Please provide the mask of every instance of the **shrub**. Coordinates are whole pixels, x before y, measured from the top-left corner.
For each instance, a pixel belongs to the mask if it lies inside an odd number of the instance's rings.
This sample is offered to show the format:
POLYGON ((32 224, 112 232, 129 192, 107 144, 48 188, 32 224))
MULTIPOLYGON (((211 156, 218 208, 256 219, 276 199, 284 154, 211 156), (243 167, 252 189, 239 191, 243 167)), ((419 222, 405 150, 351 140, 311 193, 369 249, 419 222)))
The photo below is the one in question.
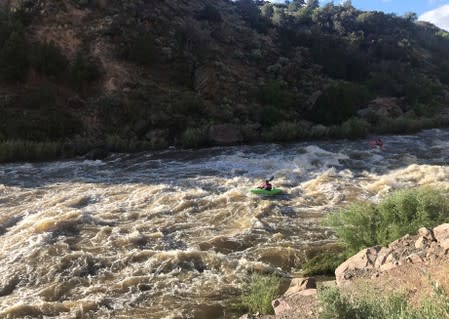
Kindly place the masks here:
POLYGON ((355 139, 364 138, 368 135, 370 126, 368 122, 362 119, 356 118, 351 118, 342 124, 342 128, 344 136, 351 139, 355 139))
POLYGON ((182 135, 181 139, 181 143, 183 147, 190 148, 194 148, 204 146, 206 145, 208 141, 208 137, 207 130, 206 128, 198 128, 192 127, 194 128, 187 128, 182 135))
POLYGON ((260 11, 258 7, 253 0, 239 0, 237 3, 238 8, 243 19, 253 28, 257 31, 261 33, 266 33, 270 25, 269 19, 262 16, 260 11))
POLYGON ((146 33, 139 36, 130 43, 128 50, 125 54, 125 57, 132 62, 143 65, 152 65, 157 64, 160 60, 161 53, 155 44, 152 35, 146 33))
POLYGON ((449 318, 449 299, 447 294, 435 284, 433 294, 422 301, 418 307, 414 307, 409 304, 406 293, 397 293, 384 295, 380 294, 364 293, 357 297, 351 298, 340 293, 337 287, 324 288, 319 290, 318 299, 322 310, 319 316, 320 319, 363 319, 367 318, 374 319, 401 319, 408 318, 412 319, 425 318, 449 318))
POLYGON ((259 312, 263 314, 267 314, 272 313, 271 301, 276 298, 279 291, 280 282, 280 278, 275 275, 268 276, 255 273, 251 276, 251 279, 248 290, 242 297, 242 301, 243 305, 247 307, 250 313, 254 313, 259 312))
POLYGON ((105 139, 104 145, 107 150, 111 152, 125 152, 130 153, 135 152, 142 151, 146 149, 150 149, 150 146, 143 142, 136 139, 128 138, 124 138, 116 134, 108 134, 105 139))
POLYGON ((394 119, 389 118, 385 118, 375 127, 375 131, 379 133, 390 133, 395 134, 412 133, 417 132, 422 129, 422 120, 418 119, 408 118, 401 116, 394 119))
POLYGON ((1 78, 8 81, 12 81, 19 80, 24 78, 28 71, 29 66, 28 55, 28 45, 24 35, 22 32, 12 32, 9 37, 5 42, 3 46, 0 51, 0 74, 1 78))
POLYGON ((401 87, 400 83, 389 74, 385 72, 378 72, 376 73, 372 73, 370 77, 366 82, 367 86, 372 93, 377 96, 400 96, 401 92, 401 87))
POLYGON ((306 137, 306 132, 304 128, 298 123, 286 121, 283 121, 273 126, 265 137, 272 141, 294 141, 302 137, 306 137))
POLYGON ((283 87, 279 81, 272 81, 259 88, 258 96, 259 100, 262 104, 267 105, 273 106, 279 109, 287 109, 293 105, 294 101, 294 96, 290 92, 290 91, 283 87))
POLYGON ((318 139, 327 137, 328 135, 329 137, 329 128, 325 126, 321 125, 313 125, 309 133, 309 136, 312 138, 318 139))
POLYGON ((432 103, 434 98, 442 94, 443 89, 441 85, 435 81, 425 76, 412 76, 409 80, 404 86, 402 94, 404 95, 406 100, 410 105, 414 105, 420 103, 432 103))
POLYGON ((48 85, 42 85, 35 88, 27 90, 28 91, 23 92, 19 98, 19 102, 23 108, 31 110, 32 109, 38 110, 39 109, 45 109, 49 107, 53 107, 56 105, 56 101, 55 90, 52 86, 48 85))
POLYGON ((310 112, 308 117, 315 122, 325 124, 340 124, 343 122, 356 115, 356 113, 360 106, 367 102, 369 96, 365 87, 350 83, 341 82, 326 88, 318 98, 312 111, 310 112))
POLYGON ((13 108, 5 108, 2 113, 4 121, 0 121, 0 130, 4 132, 7 139, 18 140, 43 141, 49 140, 53 141, 72 136, 82 131, 83 127, 81 120, 68 112, 58 108, 55 97, 52 91, 51 87, 43 86, 35 89, 23 92, 17 102, 21 104, 21 109, 13 108))
POLYGON ((327 251, 308 259, 307 259, 303 266, 303 273, 305 276, 328 275, 335 275, 335 269, 342 263, 346 260, 348 256, 344 253, 327 251))
POLYGON ((322 307, 322 310, 319 317, 321 319, 362 319, 367 318, 376 319, 411 318, 407 316, 403 316, 405 311, 407 311, 407 300, 405 295, 376 296, 375 294, 363 298, 351 299, 345 295, 341 295, 337 287, 332 287, 319 290, 319 302, 322 307))
POLYGON ((416 233, 419 227, 433 227, 445 221, 449 216, 449 201, 445 195, 438 191, 427 188, 421 189, 411 189, 396 191, 380 203, 376 205, 371 203, 355 203, 348 208, 340 211, 327 217, 324 223, 334 228, 339 238, 344 244, 349 254, 355 253, 364 248, 381 244, 385 245, 398 238, 408 233, 416 233))
POLYGON ((82 88, 88 85, 101 77, 101 71, 100 67, 93 57, 79 52, 70 67, 70 78, 73 85, 78 88, 82 88))
POLYGON ((36 70, 40 72, 44 73, 48 75, 57 75, 62 73, 65 71, 68 64, 68 60, 64 55, 59 47, 53 42, 47 42, 43 43, 37 43, 32 46, 30 58, 30 62, 32 67, 36 70))
POLYGON ((196 16, 197 19, 202 20, 206 20, 212 22, 218 23, 223 21, 220 11, 214 6, 210 4, 206 4, 196 16))
POLYGON ((20 140, 9 140, 0 142, 0 162, 27 161, 39 161, 55 159, 61 155, 62 149, 62 144, 59 142, 36 142, 20 140))

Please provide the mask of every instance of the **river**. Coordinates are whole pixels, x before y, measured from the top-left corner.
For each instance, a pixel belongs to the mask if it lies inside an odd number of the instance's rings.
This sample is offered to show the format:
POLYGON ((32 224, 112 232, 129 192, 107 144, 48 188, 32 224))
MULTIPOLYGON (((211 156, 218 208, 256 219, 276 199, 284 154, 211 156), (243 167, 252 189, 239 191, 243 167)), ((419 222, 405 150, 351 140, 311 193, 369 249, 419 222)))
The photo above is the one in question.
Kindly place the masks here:
POLYGON ((81 159, 43 163, 21 163, 0 165, 0 318, 146 318, 150 319, 189 318, 201 319, 230 318, 224 305, 239 296, 250 273, 254 271, 288 273, 297 271, 311 251, 318 251, 332 246, 336 239, 331 231, 319 224, 323 216, 357 200, 378 201, 394 189, 429 185, 448 190, 449 131, 435 129, 408 136, 382 136, 386 146, 383 151, 370 147, 367 140, 309 142, 285 145, 277 144, 189 150, 172 150, 134 154, 115 154, 100 162, 81 159), (249 194, 248 190, 265 178, 274 176, 273 185, 286 191, 283 196, 264 198, 249 194))

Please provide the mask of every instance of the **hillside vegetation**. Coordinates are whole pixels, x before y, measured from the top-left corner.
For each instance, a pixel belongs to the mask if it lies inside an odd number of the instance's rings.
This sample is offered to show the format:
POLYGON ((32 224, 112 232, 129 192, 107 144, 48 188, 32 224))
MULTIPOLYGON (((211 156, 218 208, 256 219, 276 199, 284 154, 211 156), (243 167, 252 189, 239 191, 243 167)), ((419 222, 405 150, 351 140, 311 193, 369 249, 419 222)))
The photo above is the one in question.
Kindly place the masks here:
POLYGON ((401 17, 380 12, 365 12, 355 9, 349 1, 340 5, 328 4, 320 8, 317 1, 293 1, 288 5, 256 4, 250 0, 231 1, 219 0, 126 0, 29 0, 7 2, 0 12, 0 105, 4 119, 0 124, 0 161, 42 159, 83 154, 93 149, 108 151, 133 151, 162 148, 172 145, 190 147, 270 141, 295 141, 305 139, 336 137, 360 138, 370 133, 404 133, 448 124, 447 109, 449 98, 449 34, 430 24, 416 21, 416 15, 411 13, 401 17))

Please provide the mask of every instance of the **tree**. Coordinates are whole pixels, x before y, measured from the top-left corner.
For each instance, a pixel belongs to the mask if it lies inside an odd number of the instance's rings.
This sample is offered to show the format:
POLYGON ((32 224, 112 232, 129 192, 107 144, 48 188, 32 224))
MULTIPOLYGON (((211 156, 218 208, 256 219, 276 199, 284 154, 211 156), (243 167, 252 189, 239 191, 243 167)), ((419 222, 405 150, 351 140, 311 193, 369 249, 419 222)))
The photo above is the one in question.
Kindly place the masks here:
POLYGON ((196 16, 197 19, 202 20, 206 20, 212 22, 219 23, 223 21, 220 11, 217 8, 210 4, 206 4, 201 11, 200 10, 196 16))
POLYGON ((271 3, 267 3, 263 5, 261 9, 262 16, 268 19, 271 19, 273 17, 274 11, 273 5, 271 3))
POLYGON ((308 7, 312 9, 316 9, 319 8, 320 4, 319 5, 319 0, 307 0, 306 5, 308 7))
POLYGON ((238 8, 242 15, 245 19, 254 19, 254 18, 259 16, 260 12, 258 7, 253 0, 239 0, 237 3, 238 8))
POLYGON ((44 73, 48 75, 57 75, 62 73, 65 71, 68 64, 68 61, 59 47, 53 42, 46 42, 42 43, 38 43, 34 44, 30 51, 30 63, 34 69, 40 72, 44 73))
POLYGON ((305 5, 305 0, 292 0, 288 6, 288 10, 292 12, 294 12, 298 11, 301 7, 305 5))
POLYGON ((259 8, 253 0, 240 0, 236 3, 242 17, 250 26, 258 31, 263 33, 267 31, 269 26, 269 20, 262 16, 259 8))
POLYGON ((418 19, 418 17, 416 13, 414 12, 406 12, 403 17, 405 17, 403 18, 412 22, 416 22, 418 19))
POLYGON ((27 72, 29 67, 28 52, 28 46, 27 42, 23 33, 19 32, 12 32, 8 39, 4 44, 0 51, 0 75, 3 79, 12 81, 21 79, 25 76, 27 72))
POLYGON ((348 9, 353 8, 352 3, 352 1, 350 0, 344 0, 341 4, 342 7, 348 9))

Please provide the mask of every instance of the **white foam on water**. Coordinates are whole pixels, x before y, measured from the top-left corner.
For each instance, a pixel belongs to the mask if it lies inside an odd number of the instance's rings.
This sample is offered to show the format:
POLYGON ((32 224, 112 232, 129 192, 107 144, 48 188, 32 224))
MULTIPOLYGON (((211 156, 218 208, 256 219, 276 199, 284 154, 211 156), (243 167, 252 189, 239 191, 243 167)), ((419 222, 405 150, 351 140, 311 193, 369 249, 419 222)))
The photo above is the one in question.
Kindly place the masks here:
POLYGON ((283 273, 301 267, 304 252, 313 245, 326 245, 335 241, 334 235, 319 224, 320 218, 331 211, 345 206, 356 200, 378 201, 393 190, 405 187, 433 186, 443 190, 449 190, 449 168, 440 164, 449 159, 449 130, 431 130, 412 136, 381 137, 385 143, 385 151, 370 149, 366 141, 347 141, 307 143, 282 146, 271 144, 196 151, 166 151, 133 155, 115 155, 102 161, 76 160, 51 163, 0 165, 0 281, 9 285, 9 291, 0 300, 0 310, 16 306, 31 315, 36 311, 42 315, 42 305, 56 310, 59 303, 68 309, 68 313, 60 313, 59 318, 75 316, 78 311, 91 312, 101 317, 140 318, 184 317, 194 313, 196 304, 220 306, 229 299, 238 296, 249 274, 254 271, 283 273), (265 198, 247 193, 261 181, 272 176, 274 185, 285 191, 280 197, 265 198))

